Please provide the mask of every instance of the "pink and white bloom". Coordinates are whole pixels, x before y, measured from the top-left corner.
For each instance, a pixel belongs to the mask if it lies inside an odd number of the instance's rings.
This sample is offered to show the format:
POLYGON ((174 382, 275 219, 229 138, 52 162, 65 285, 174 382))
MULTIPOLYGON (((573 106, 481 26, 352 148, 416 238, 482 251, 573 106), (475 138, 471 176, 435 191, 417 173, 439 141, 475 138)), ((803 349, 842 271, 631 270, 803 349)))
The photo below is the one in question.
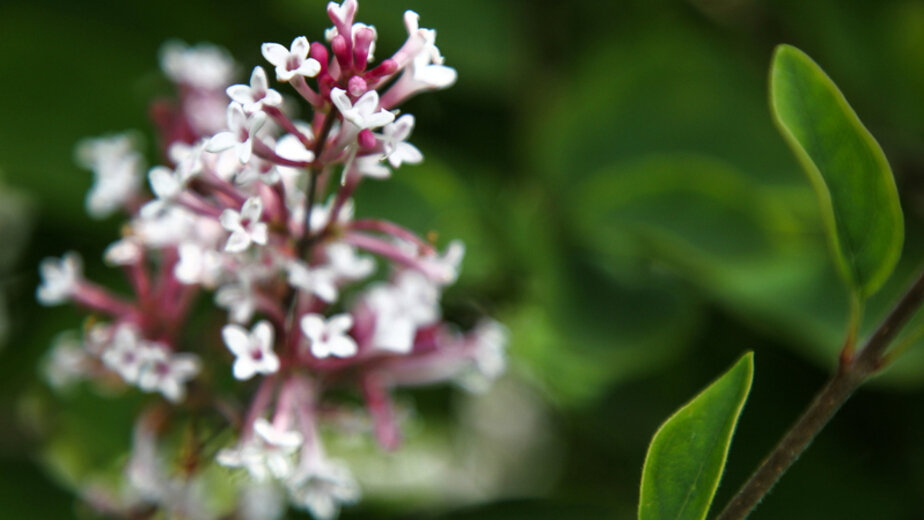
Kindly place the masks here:
POLYGON ((305 314, 300 321, 301 328, 306 337, 310 342, 310 350, 315 357, 322 359, 331 356, 344 358, 355 355, 358 349, 355 340, 347 334, 353 326, 353 318, 348 314, 339 314, 326 319, 321 314, 305 314))
POLYGON ((277 372, 281 364, 273 349, 274 335, 272 325, 266 320, 257 323, 250 332, 238 325, 226 325, 222 330, 222 337, 227 347, 235 356, 233 371, 234 377, 239 380, 247 380, 257 374, 269 375, 277 372))
POLYGON ((187 353, 172 354, 164 346, 155 344, 142 349, 144 360, 137 382, 138 387, 147 392, 159 392, 168 400, 174 403, 180 402, 185 396, 185 386, 186 382, 196 376, 201 371, 201 363, 196 355, 187 353))
POLYGON ((390 123, 384 127, 380 136, 385 156, 393 168, 399 168, 403 163, 414 164, 422 163, 423 155, 414 145, 406 142, 413 129, 415 121, 414 116, 409 114, 405 114, 392 123, 390 123))
POLYGON ((225 248, 226 251, 236 253, 244 251, 253 243, 261 245, 266 245, 268 238, 268 225, 261 221, 263 210, 262 200, 258 197, 250 197, 243 204, 239 212, 228 208, 221 213, 220 220, 222 227, 231 233, 225 248))
POLYGON ((264 58, 275 66, 276 77, 278 81, 288 82, 296 76, 315 77, 321 70, 320 63, 313 58, 307 57, 311 46, 306 37, 300 36, 293 40, 289 49, 277 43, 264 43, 261 48, 264 58))
POLYGON ((282 104, 282 97, 280 93, 273 89, 269 88, 266 73, 262 67, 258 66, 253 69, 250 79, 250 85, 239 84, 233 85, 226 89, 226 93, 233 101, 241 104, 245 112, 252 113, 262 109, 264 106, 277 107, 282 104))
POLYGON ((265 121, 266 115, 262 112, 257 112, 250 115, 246 115, 242 106, 238 102, 233 102, 228 105, 226 117, 228 130, 214 135, 208 142, 206 150, 210 152, 219 152, 233 148, 240 163, 247 163, 252 155, 253 147, 253 140, 265 121))

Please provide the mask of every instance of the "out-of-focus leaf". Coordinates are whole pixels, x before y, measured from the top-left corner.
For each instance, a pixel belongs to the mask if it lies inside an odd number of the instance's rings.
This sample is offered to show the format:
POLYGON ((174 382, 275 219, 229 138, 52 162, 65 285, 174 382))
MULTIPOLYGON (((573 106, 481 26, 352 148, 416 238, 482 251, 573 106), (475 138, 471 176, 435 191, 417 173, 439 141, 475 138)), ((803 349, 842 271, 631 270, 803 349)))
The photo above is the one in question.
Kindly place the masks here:
POLYGON ((747 353, 733 367, 670 417, 654 434, 644 465, 640 493, 639 520, 702 520, 706 516, 723 471, 734 430, 750 389, 753 376, 753 353, 747 353))
POLYGON ((781 132, 804 167, 816 189, 837 265, 853 291, 863 299, 879 289, 894 269, 900 255, 903 241, 903 219, 897 191, 890 167, 879 145, 862 124, 834 83, 806 54, 792 46, 782 45, 775 51, 771 72, 770 96, 772 109, 781 132))

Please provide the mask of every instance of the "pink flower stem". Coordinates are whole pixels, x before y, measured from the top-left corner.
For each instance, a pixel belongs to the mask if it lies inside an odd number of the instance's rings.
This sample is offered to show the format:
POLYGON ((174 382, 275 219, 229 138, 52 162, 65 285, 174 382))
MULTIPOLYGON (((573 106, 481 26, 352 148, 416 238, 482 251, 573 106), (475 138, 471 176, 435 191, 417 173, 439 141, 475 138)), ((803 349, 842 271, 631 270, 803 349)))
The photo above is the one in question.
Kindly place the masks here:
POLYGON ((413 232, 399 225, 387 221, 371 219, 361 219, 353 221, 349 226, 350 230, 357 230, 374 231, 390 235, 403 240, 417 244, 425 253, 434 253, 433 247, 413 232))
POLYGON ((72 294, 72 298, 77 304, 92 310, 105 313, 115 317, 126 317, 135 312, 135 308, 129 303, 117 298, 104 289, 87 281, 82 281, 77 284, 72 294))
POLYGON ((251 438, 253 434, 253 426, 257 418, 263 415, 264 411, 268 408, 272 400, 276 384, 277 379, 275 375, 271 375, 262 380, 252 401, 247 413, 241 426, 241 439, 245 442, 251 438))
POLYGON ((263 111, 269 115, 277 124, 289 133, 297 137, 302 144, 307 148, 313 145, 310 138, 300 131, 296 126, 282 111, 275 107, 264 106, 263 111))
POLYGON ((395 419, 393 405, 387 387, 378 375, 370 372, 364 375, 362 382, 363 392, 367 407, 373 421, 376 435, 380 445, 386 450, 391 451, 396 449, 400 443, 400 433, 395 419))
POLYGON ((395 262, 418 271, 432 279, 439 279, 444 275, 433 269, 429 264, 422 262, 419 258, 410 256, 403 250, 393 243, 371 236, 364 234, 352 232, 348 232, 343 236, 343 241, 349 244, 372 253, 382 256, 395 262))
POLYGON ((290 160, 280 156, 259 139, 254 139, 253 144, 253 148, 254 154, 263 159, 281 166, 285 166, 295 168, 309 168, 313 166, 314 162, 290 160))

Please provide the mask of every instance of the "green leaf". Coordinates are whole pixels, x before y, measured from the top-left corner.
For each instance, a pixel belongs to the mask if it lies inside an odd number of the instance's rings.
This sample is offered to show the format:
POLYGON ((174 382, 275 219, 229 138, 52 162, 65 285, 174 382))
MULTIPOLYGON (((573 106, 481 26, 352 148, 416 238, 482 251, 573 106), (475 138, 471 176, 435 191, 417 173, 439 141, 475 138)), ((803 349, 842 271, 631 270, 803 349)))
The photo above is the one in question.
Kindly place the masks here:
POLYGON ((879 145, 860 121, 832 80, 803 52, 791 46, 782 45, 777 48, 773 59, 770 82, 770 99, 773 113, 779 129, 804 167, 816 190, 837 265, 854 293, 862 299, 878 290, 893 271, 901 252, 904 234, 902 213, 895 184, 890 167, 879 145))
POLYGON ((639 520, 702 520, 706 516, 723 471, 733 432, 750 389, 753 376, 753 353, 748 352, 732 368, 669 418, 654 435, 644 465, 640 495, 639 520))

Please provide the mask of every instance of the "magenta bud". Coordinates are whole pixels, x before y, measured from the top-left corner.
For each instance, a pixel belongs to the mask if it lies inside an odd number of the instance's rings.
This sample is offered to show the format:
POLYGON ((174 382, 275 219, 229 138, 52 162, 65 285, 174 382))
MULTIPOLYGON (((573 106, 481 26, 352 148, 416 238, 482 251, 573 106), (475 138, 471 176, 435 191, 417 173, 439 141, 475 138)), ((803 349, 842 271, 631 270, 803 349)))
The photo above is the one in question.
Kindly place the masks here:
POLYGON ((398 69, 398 64, 393 58, 388 58, 382 62, 372 70, 366 73, 365 78, 368 83, 373 83, 384 77, 394 74, 398 69))
POLYGON ((368 86, 365 80, 360 76, 352 76, 348 82, 347 87, 349 94, 355 98, 359 97, 367 91, 368 86))
POLYGON ((354 63, 356 71, 364 71, 367 65, 368 55, 376 34, 369 28, 362 28, 355 33, 355 45, 353 51, 354 63))
POLYGON ((352 64, 347 41, 343 36, 338 34, 331 42, 331 48, 341 68, 344 73, 349 70, 352 64))
POLYGON ((326 47, 322 44, 318 42, 313 42, 310 47, 309 56, 319 62, 321 66, 321 73, 325 73, 327 70, 329 55, 326 47))
POLYGON ((376 147, 377 141, 373 133, 368 129, 363 129, 358 135, 358 143, 362 149, 372 149, 376 147))

